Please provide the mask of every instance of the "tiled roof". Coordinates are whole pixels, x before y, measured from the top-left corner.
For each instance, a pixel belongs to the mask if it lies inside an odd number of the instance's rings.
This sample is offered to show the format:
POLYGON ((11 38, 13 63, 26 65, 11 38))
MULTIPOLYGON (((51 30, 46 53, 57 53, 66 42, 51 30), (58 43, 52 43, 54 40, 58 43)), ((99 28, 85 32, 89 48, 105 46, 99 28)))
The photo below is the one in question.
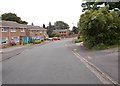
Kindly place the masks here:
POLYGON ((47 30, 39 26, 27 25, 27 28, 31 30, 47 30))
POLYGON ((22 24, 18 24, 17 22, 11 21, 0 21, 0 28, 1 26, 4 27, 17 27, 22 28, 26 28, 26 26, 22 24))
POLYGON ((69 31, 69 29, 59 29, 57 30, 52 30, 55 31, 69 31))
POLYGON ((17 28, 15 27, 22 28, 27 28, 31 30, 47 30, 39 26, 26 25, 17 23, 18 22, 10 21, 0 21, 0 27, 10 27, 17 28))

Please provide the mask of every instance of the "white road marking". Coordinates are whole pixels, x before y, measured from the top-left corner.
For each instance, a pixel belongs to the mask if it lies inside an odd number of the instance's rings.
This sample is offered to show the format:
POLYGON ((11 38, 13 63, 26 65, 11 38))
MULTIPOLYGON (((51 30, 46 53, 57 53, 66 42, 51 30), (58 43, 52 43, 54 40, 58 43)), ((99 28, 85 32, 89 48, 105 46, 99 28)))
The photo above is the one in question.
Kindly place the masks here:
POLYGON ((89 56, 86 58, 91 59, 93 59, 89 56))

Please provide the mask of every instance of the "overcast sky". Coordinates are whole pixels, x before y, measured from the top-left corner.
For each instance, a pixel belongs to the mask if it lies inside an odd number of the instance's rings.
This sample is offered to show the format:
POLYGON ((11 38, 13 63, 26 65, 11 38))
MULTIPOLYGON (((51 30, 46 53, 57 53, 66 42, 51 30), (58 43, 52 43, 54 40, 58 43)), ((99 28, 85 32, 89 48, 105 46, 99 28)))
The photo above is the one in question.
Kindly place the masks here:
POLYGON ((63 21, 69 24, 70 26, 77 25, 77 23, 79 20, 80 16, 82 13, 82 8, 81 6, 82 0, 0 0, 0 14, 6 13, 10 12, 18 14, 16 15, 22 18, 20 19, 27 21, 29 25, 30 24, 33 22, 35 26, 36 25, 42 26, 44 22, 46 25, 47 26, 49 22, 52 22, 52 24, 56 21, 63 21))

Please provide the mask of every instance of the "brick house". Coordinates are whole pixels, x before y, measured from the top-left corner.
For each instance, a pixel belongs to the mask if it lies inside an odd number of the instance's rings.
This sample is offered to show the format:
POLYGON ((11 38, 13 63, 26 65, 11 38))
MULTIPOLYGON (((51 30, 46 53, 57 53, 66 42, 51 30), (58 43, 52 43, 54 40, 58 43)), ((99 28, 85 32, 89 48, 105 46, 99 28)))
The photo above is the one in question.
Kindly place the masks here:
POLYGON ((18 22, 8 21, 0 21, 0 45, 4 46, 3 47, 7 45, 9 45, 10 41, 13 40, 14 40, 16 44, 20 44, 21 39, 22 39, 24 43, 28 43, 29 39, 33 38, 38 37, 43 40, 45 39, 43 38, 47 37, 47 34, 46 29, 43 28, 39 26, 28 25, 20 24, 16 23, 18 22))
POLYGON ((61 29, 57 30, 53 30, 53 32, 57 32, 60 33, 61 37, 68 37, 69 35, 70 30, 68 29, 61 29))
POLYGON ((42 40, 44 40, 48 35, 47 34, 47 30, 39 26, 29 25, 27 25, 27 29, 26 33, 29 38, 29 40, 36 38, 38 38, 42 40))
POLYGON ((26 37, 26 30, 28 28, 24 25, 16 23, 18 22, 8 21, 0 21, 0 34, 2 34, 2 36, 0 40, 0 44, 5 45, 9 44, 12 38, 14 40, 16 44, 19 44, 20 42, 21 37, 26 37))

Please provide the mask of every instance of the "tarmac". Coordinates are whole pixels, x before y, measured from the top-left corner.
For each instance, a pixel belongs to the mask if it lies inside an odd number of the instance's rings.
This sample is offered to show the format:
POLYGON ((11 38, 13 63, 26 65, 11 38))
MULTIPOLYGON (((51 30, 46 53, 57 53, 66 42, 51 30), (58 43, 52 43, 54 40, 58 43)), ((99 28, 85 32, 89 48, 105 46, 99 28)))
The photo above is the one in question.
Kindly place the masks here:
POLYGON ((71 48, 74 50, 76 50, 77 53, 88 61, 95 65, 96 66, 105 73, 111 78, 115 81, 119 83, 119 77, 118 79, 119 73, 119 66, 120 68, 119 59, 119 52, 120 54, 119 49, 118 47, 102 50, 92 50, 86 49, 83 45, 83 43, 76 43, 76 45, 74 45, 74 42, 71 48))

